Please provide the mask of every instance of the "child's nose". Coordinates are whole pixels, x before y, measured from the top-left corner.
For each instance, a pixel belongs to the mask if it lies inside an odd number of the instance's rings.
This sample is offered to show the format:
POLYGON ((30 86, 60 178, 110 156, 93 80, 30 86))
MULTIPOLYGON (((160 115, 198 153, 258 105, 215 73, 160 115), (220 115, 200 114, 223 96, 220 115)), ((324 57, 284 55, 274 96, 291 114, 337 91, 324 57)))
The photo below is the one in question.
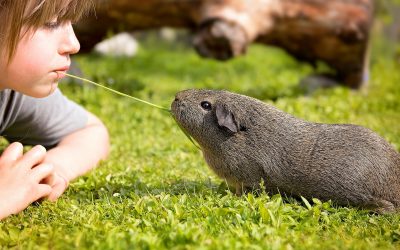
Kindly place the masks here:
POLYGON ((59 51, 60 54, 73 54, 77 53, 80 49, 80 44, 75 34, 71 23, 69 21, 66 25, 65 23, 65 34, 61 45, 59 51))

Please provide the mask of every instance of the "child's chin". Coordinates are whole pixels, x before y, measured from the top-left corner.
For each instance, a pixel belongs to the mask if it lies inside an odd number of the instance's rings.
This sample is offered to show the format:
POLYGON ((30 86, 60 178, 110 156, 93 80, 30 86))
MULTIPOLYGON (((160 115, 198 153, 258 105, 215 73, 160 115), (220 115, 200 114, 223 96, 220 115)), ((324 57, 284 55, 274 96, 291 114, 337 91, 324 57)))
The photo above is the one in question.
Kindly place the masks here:
POLYGON ((53 83, 52 82, 50 90, 48 94, 49 96, 51 94, 57 89, 58 85, 58 81, 53 83))
POLYGON ((32 93, 32 95, 30 96, 37 98, 42 98, 46 97, 50 95, 57 89, 58 83, 59 82, 53 82, 55 83, 51 83, 51 85, 36 92, 37 93, 32 93))

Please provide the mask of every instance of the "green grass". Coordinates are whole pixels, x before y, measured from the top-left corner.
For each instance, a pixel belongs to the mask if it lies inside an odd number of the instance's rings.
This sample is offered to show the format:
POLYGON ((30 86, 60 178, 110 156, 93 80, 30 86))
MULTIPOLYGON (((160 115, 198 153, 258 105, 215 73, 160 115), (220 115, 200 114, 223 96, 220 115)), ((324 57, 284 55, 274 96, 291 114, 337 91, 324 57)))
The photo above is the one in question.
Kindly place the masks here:
MULTIPOLYGON (((5 248, 26 249, 135 249, 144 249, 400 249, 400 215, 375 215, 354 208, 338 207, 329 202, 295 200, 277 195, 272 197, 265 193, 238 197, 229 192, 224 181, 218 178, 208 169, 199 150, 192 145, 167 113, 88 85, 62 84, 64 93, 101 118, 109 129, 112 143, 110 157, 95 170, 72 182, 65 194, 55 203, 48 202, 36 203, 19 214, 0 221, 0 245, 5 248)), ((314 70, 308 65, 300 63, 279 50, 260 46, 252 46, 246 56, 224 63, 199 58, 192 49, 181 46, 164 45, 158 46, 143 46, 138 56, 132 59, 101 58, 93 55, 76 57, 86 77, 104 83, 108 86, 166 107, 170 105, 177 91, 189 88, 208 88, 225 89, 256 97, 270 103, 291 114, 310 121, 332 123, 352 123, 369 127, 387 139, 399 150, 400 146, 400 67, 391 58, 380 58, 377 52, 373 55, 370 87, 367 92, 356 92, 343 88, 320 91, 306 98, 297 90, 297 81, 314 70)))

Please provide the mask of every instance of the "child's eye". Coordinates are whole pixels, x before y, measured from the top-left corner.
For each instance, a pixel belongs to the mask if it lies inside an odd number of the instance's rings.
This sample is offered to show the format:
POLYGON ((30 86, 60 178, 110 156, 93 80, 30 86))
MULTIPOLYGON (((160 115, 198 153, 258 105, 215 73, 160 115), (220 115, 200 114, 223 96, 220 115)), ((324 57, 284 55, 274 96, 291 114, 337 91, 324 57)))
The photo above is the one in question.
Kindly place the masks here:
POLYGON ((50 21, 52 22, 48 22, 44 24, 44 27, 51 30, 53 29, 57 29, 60 25, 60 22, 56 21, 50 21))

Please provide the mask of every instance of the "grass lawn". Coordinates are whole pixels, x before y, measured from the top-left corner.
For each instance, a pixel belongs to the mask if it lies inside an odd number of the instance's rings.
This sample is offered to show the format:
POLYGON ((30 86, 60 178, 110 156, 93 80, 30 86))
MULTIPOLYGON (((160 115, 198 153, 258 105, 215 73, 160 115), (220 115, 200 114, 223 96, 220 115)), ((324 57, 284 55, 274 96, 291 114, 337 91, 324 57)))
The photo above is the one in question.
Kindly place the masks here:
MULTIPOLYGON (((400 249, 400 215, 373 215, 365 211, 344 207, 338 207, 330 202, 304 201, 266 194, 237 197, 228 191, 225 182, 214 175, 203 160, 201 153, 185 136, 167 113, 89 85, 60 84, 65 94, 101 118, 109 129, 112 143, 110 157, 95 170, 73 181, 63 196, 55 203, 48 202, 36 203, 19 214, 0 221, 0 246, 5 248, 26 249, 202 249, 400 249)), ((206 88, 225 89, 256 97, 298 117, 315 122, 336 123, 352 123, 368 127, 385 137, 400 151, 400 65, 392 59, 381 56, 374 51, 371 64, 371 81, 367 91, 356 92, 343 88, 319 91, 306 98, 297 89, 298 80, 314 71, 308 64, 300 63, 278 49, 255 45, 250 48, 247 55, 224 63, 199 58, 192 49, 180 45, 142 45, 139 55, 132 59, 116 59, 85 55, 75 57, 87 78, 106 84, 110 87, 164 106, 168 108, 177 91, 189 88, 206 88)), ((321 65, 316 71, 324 69, 321 65)))

